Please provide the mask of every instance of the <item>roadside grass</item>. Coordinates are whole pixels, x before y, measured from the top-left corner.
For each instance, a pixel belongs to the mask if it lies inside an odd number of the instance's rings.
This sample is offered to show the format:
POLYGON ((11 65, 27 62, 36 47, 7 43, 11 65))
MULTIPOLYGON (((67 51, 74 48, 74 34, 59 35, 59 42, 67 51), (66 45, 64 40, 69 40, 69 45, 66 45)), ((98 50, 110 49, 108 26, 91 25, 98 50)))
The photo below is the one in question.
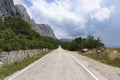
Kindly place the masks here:
POLYGON ((78 51, 78 53, 84 56, 86 56, 98 61, 111 66, 120 67, 120 58, 115 58, 117 59, 112 60, 107 56, 110 54, 103 52, 95 54, 89 54, 83 53, 78 51))
POLYGON ((0 80, 4 80, 5 77, 9 76, 15 72, 20 70, 26 67, 37 60, 41 58, 53 50, 48 50, 50 51, 47 51, 32 57, 31 58, 27 58, 20 62, 15 62, 9 65, 6 65, 1 68, 0 69, 0 80))

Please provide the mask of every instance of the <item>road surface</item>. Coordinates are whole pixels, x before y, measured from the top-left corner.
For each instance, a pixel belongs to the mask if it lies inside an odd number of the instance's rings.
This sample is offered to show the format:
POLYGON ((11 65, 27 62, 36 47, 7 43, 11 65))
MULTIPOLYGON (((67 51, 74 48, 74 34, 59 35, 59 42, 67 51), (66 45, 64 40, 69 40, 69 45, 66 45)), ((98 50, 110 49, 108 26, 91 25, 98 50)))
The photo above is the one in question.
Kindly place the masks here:
MULTIPOLYGON (((99 70, 91 68, 88 62, 84 60, 79 60, 83 58, 82 57, 78 59, 78 57, 75 57, 77 56, 73 54, 74 52, 67 51, 62 49, 62 48, 59 47, 59 48, 50 53, 39 60, 32 64, 26 68, 16 73, 5 79, 6 80, 111 80, 106 77, 108 76, 104 76, 101 72, 98 72, 99 70)), ((116 80, 118 79, 113 79, 116 80)))

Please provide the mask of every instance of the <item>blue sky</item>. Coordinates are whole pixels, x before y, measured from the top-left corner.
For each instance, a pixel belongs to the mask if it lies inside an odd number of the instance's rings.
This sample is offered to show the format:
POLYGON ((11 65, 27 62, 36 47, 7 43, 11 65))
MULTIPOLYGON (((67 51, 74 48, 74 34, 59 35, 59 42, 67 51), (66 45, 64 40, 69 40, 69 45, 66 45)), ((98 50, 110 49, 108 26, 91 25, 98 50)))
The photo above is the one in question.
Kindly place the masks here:
POLYGON ((29 0, 23 0, 23 2, 27 5, 25 6, 31 7, 32 5, 31 1, 29 0))
POLYGON ((49 3, 54 2, 54 0, 45 0, 49 3))
POLYGON ((96 37, 101 37, 101 40, 109 47, 120 47, 120 9, 119 11, 120 5, 120 0, 14 0, 15 4, 21 4, 25 6, 29 14, 36 22, 37 23, 43 23, 48 24, 51 26, 55 33, 57 38, 74 38, 80 36, 85 37, 90 34, 95 36, 96 37))

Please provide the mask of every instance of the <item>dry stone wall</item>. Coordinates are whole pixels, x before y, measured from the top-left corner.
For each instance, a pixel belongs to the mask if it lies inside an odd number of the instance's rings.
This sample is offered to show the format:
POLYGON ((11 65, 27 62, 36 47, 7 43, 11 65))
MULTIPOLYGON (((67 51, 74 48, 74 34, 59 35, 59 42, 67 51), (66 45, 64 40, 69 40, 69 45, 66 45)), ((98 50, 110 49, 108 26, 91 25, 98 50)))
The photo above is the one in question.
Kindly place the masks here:
POLYGON ((0 66, 4 64, 8 64, 12 63, 16 61, 21 61, 26 58, 32 57, 32 56, 40 54, 45 51, 47 51, 47 49, 34 49, 32 50, 21 50, 17 51, 5 52, 1 52, 0 55, 0 66))

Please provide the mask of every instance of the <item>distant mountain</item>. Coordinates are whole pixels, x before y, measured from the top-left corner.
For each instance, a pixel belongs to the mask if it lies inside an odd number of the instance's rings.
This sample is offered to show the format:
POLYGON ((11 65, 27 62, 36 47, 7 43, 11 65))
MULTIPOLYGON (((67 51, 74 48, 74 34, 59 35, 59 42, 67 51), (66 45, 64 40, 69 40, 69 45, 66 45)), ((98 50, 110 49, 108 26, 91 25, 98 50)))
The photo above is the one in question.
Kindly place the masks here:
POLYGON ((60 41, 65 42, 71 42, 73 40, 71 39, 59 39, 60 41))
POLYGON ((27 12, 24 6, 20 5, 14 5, 14 4, 13 0, 0 0, 0 17, 3 21, 5 17, 11 17, 17 19, 21 19, 29 23, 32 29, 38 33, 42 36, 53 38, 56 38, 54 33, 50 26, 47 24, 36 24, 34 20, 30 18, 30 17, 27 12))
POLYGON ((54 33, 50 26, 47 24, 37 24, 38 28, 37 26, 37 29, 34 30, 36 31, 43 36, 48 37, 52 38, 50 37, 55 38, 56 38, 54 33), (41 30, 41 31, 40 32, 40 30, 41 30))

